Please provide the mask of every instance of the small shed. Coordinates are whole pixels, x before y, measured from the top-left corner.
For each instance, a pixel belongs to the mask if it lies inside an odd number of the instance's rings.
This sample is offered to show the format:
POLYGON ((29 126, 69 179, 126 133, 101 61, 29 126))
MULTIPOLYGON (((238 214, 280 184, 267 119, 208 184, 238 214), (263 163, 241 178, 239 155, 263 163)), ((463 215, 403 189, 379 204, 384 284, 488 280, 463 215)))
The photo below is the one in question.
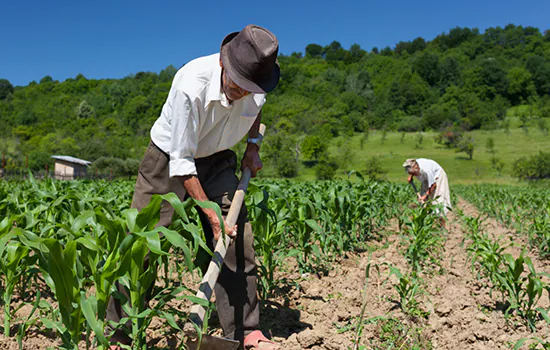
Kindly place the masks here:
POLYGON ((73 179, 85 177, 87 172, 87 167, 92 164, 92 162, 80 159, 75 157, 70 156, 56 155, 50 156, 55 159, 54 178, 60 180, 73 180, 73 179))

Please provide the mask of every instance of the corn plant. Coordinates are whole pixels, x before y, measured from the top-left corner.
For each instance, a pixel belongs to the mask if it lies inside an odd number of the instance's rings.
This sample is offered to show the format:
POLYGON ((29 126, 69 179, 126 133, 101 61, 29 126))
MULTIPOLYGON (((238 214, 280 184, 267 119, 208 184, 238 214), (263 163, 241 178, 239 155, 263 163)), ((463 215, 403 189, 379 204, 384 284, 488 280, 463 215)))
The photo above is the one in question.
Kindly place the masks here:
MULTIPOLYGON (((516 342, 514 346, 514 350, 519 350, 526 342, 530 342, 532 343, 529 348, 534 348, 533 345, 541 345, 543 350, 544 349, 546 350, 550 349, 550 340, 546 339, 547 340, 537 337, 532 337, 528 338, 522 338, 516 342)), ((549 323, 550 325, 550 320, 549 323)))
MULTIPOLYGON (((501 246, 498 240, 493 240, 486 234, 480 233, 480 219, 465 216, 464 218, 470 229, 469 237, 473 241, 467 249, 472 260, 472 268, 474 272, 476 262, 482 269, 482 274, 492 282, 492 286, 498 289, 507 300, 509 305, 504 315, 508 316, 510 312, 515 312, 524 320, 531 330, 535 332, 535 323, 540 316, 549 321, 548 310, 536 306, 545 291, 550 296, 550 286, 541 280, 540 276, 550 276, 545 273, 536 273, 530 258, 525 256, 523 251, 516 260, 509 254, 504 254, 505 246, 501 246), (524 271, 526 265, 529 272, 524 271)), ((492 288, 489 293, 492 295, 492 288)))
MULTIPOLYGON (((501 245, 499 240, 494 240, 489 237, 488 234, 483 234, 474 237, 474 240, 471 245, 467 248, 468 254, 471 261, 471 268, 473 272, 477 271, 476 266, 477 263, 481 268, 481 272, 477 272, 477 278, 484 277, 488 278, 492 282, 492 286, 498 286, 498 277, 503 260, 503 253, 508 246, 509 245, 501 245)), ((490 291, 492 297, 492 288, 490 291)))
POLYGON ((420 281, 417 277, 404 275, 398 268, 390 265, 389 267, 390 271, 390 276, 395 275, 399 282, 394 286, 399 296, 399 304, 403 311, 407 314, 415 316, 423 316, 427 313, 419 308, 420 303, 417 299, 418 295, 422 292, 420 281))
POLYGON ((443 247, 443 238, 439 231, 434 226, 436 218, 435 214, 432 209, 432 206, 428 204, 416 210, 412 211, 412 218, 405 221, 405 234, 403 237, 406 247, 405 256, 412 268, 413 275, 417 275, 428 260, 434 264, 438 264, 438 255, 441 251, 443 247))
POLYGON ((248 190, 249 202, 249 212, 252 219, 253 227, 255 234, 255 250, 261 254, 260 275, 260 284, 263 297, 266 297, 272 294, 277 284, 274 275, 277 268, 281 263, 285 256, 290 256, 291 252, 284 254, 281 250, 277 250, 286 232, 286 226, 288 221, 289 213, 288 206, 284 198, 280 198, 272 204, 275 210, 268 207, 269 196, 267 192, 256 186, 250 186, 248 190))
MULTIPOLYGON (((186 209, 192 203, 201 207, 215 210, 221 222, 223 222, 220 208, 214 203, 189 200, 187 204, 182 204, 174 193, 162 196, 153 195, 149 204, 138 213, 134 208, 124 212, 131 233, 125 238, 121 245, 121 252, 123 265, 127 262, 127 271, 119 280, 128 291, 129 299, 122 305, 132 324, 131 334, 136 348, 141 349, 146 349, 145 330, 158 310, 147 308, 145 304, 145 296, 149 293, 156 278, 158 267, 162 257, 169 254, 162 247, 160 232, 170 244, 165 244, 165 249, 171 245, 188 253, 187 266, 191 272, 196 266, 191 262, 191 248, 177 232, 163 227, 156 227, 160 214, 161 203, 164 199, 173 206, 179 218, 179 223, 189 230, 185 233, 197 242, 195 254, 199 247, 205 250, 211 255, 213 254, 204 243, 204 235, 199 235, 198 227, 189 225, 186 209)), ((167 313, 160 312, 161 315, 171 323, 172 319, 167 313)), ((124 319, 119 323, 126 323, 124 319)))
POLYGON ((542 258, 550 258, 550 208, 545 215, 543 213, 534 216, 531 224, 528 229, 528 236, 531 246, 537 248, 542 258))
POLYGON ((57 301, 61 318, 57 319, 46 325, 46 327, 55 329, 60 335, 65 346, 69 348, 77 349, 84 323, 84 317, 80 306, 81 296, 80 291, 82 287, 82 280, 79 276, 76 265, 77 253, 76 248, 78 244, 74 241, 69 242, 64 246, 58 241, 50 238, 44 239, 34 236, 34 243, 38 244, 39 265, 46 282, 54 293, 57 301))
MULTIPOLYGON (((496 276, 499 282, 499 288, 508 296, 509 306, 505 313, 507 314, 511 311, 516 311, 526 322, 533 332, 536 330, 535 323, 540 315, 544 315, 548 320, 548 310, 536 307, 537 303, 540 299, 545 291, 548 295, 550 300, 550 286, 540 279, 541 273, 537 273, 534 268, 530 257, 524 257, 522 253, 516 260, 509 254, 504 254, 503 259, 503 268, 496 276), (527 265, 528 271, 527 275, 524 274, 525 265, 527 265)), ((543 274, 549 278, 550 274, 543 274)))
MULTIPOLYGON (((24 276, 28 271, 28 266, 32 264, 34 259, 28 255, 30 251, 26 246, 15 240, 10 240, 16 233, 9 233, 0 238, 0 269, 3 279, 0 279, 0 292, 2 299, 4 311, 4 336, 10 337, 10 322, 12 317, 11 302, 16 285, 21 281, 24 276)), ((8 219, 4 219, 3 226, 9 225, 8 219)))
POLYGON ((472 217, 462 214, 462 218, 465 223, 466 223, 468 230, 468 235, 475 241, 478 236, 482 233, 483 227, 482 227, 484 220, 480 214, 476 217, 472 217))
POLYGON ((530 246, 538 249, 540 255, 543 257, 549 256, 549 244, 550 239, 548 235, 550 222, 550 206, 547 201, 550 196, 550 189, 547 187, 528 187, 480 185, 474 186, 457 186, 456 189, 463 197, 474 204, 484 213, 495 218, 507 227, 514 230, 519 234, 524 234, 528 237, 530 246))
POLYGON ((314 263, 322 260, 321 256, 321 252, 319 248, 319 237, 324 244, 324 241, 321 235, 316 235, 316 233, 322 234, 322 230, 314 220, 309 218, 314 217, 314 209, 310 202, 309 205, 300 206, 293 214, 292 221, 292 227, 296 241, 296 248, 291 250, 289 253, 297 258, 300 273, 314 270, 314 263))

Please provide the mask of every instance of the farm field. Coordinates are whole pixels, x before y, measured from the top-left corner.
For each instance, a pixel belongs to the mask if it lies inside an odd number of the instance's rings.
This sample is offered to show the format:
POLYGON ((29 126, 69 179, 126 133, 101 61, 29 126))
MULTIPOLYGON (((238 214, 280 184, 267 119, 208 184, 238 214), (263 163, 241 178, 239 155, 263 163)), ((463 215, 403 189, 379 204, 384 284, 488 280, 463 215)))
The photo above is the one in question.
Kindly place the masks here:
MULTIPOLYGON (((249 189, 246 200, 254 232, 260 278, 261 328, 288 349, 525 349, 550 347, 550 189, 515 186, 459 185, 452 188, 454 207, 448 218, 448 232, 439 227, 432 207, 417 207, 412 190, 403 184, 365 181, 359 178, 352 181, 300 182, 257 180, 249 189)), ((105 307, 116 279, 128 288, 131 300, 138 300, 153 281, 152 271, 159 267, 155 287, 156 297, 149 310, 138 303, 127 303, 135 344, 143 349, 182 349, 183 329, 193 293, 200 280, 198 253, 203 241, 193 202, 164 196, 176 209, 175 222, 160 236, 154 227, 162 198, 158 197, 141 214, 128 209, 134 182, 32 181, 23 182, 0 182, 0 292, 2 311, 0 315, 0 349, 71 349, 104 348, 108 342, 103 336, 105 307), (144 270, 142 260, 150 249, 149 268, 144 270)), ((207 332, 220 333, 214 315, 207 332)))
MULTIPOLYGON (((366 171, 368 158, 377 157, 383 169, 388 172, 383 176, 388 180, 398 182, 404 181, 405 177, 401 165, 406 158, 428 158, 437 161, 446 171, 450 175, 449 182, 456 184, 497 183, 518 185, 518 181, 512 174, 513 165, 515 160, 521 157, 532 156, 550 149, 550 138, 547 132, 539 130, 533 122, 526 128, 519 128, 517 118, 513 117, 513 111, 509 111, 508 119, 512 127, 507 131, 503 129, 489 130, 475 130, 469 133, 473 139, 475 146, 472 160, 465 154, 436 143, 436 137, 441 133, 432 131, 419 133, 409 132, 405 133, 393 131, 385 133, 381 131, 371 131, 366 141, 363 134, 356 134, 352 137, 340 136, 333 140, 329 148, 329 154, 337 159, 347 158, 352 165, 349 169, 362 172, 366 171), (492 165, 491 160, 493 156, 488 150, 486 146, 488 138, 492 138, 496 152, 495 156, 503 162, 503 168, 500 173, 492 165), (341 145, 347 144, 347 148, 341 145), (419 145, 420 136, 422 141, 419 145)), ((302 165, 299 172, 298 180, 315 180, 315 170, 302 165)), ((338 169, 337 177, 346 178, 346 174, 342 169, 338 169)))

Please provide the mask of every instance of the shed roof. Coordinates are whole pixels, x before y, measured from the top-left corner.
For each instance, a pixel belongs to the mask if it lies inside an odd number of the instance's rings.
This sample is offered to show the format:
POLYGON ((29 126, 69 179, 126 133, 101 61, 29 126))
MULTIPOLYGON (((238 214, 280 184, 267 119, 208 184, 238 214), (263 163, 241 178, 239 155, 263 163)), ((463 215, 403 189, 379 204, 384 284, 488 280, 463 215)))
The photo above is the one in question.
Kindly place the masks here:
POLYGON ((88 166, 93 163, 92 162, 85 160, 80 159, 75 157, 70 156, 58 155, 52 155, 51 157, 55 159, 64 161, 68 162, 83 165, 88 166))

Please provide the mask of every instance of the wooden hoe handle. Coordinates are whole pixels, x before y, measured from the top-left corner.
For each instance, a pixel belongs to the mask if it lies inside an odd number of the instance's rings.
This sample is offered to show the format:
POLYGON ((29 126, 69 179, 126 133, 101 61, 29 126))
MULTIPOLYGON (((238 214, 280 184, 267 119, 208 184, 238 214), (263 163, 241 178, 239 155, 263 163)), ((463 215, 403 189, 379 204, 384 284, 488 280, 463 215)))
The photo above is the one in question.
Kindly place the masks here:
MULTIPOLYGON (((228 248, 232 240, 229 236, 222 232, 214 250, 212 259, 199 287, 196 297, 209 301, 213 293, 214 287, 216 283, 228 248)), ((251 170, 247 167, 243 169, 241 178, 234 196, 227 216, 225 222, 228 227, 234 227, 236 223, 242 206, 244 201, 244 197, 251 178, 251 170)), ((189 318, 194 324, 202 328, 206 310, 202 305, 195 304, 191 307, 189 318)), ((260 124, 260 133, 263 137, 266 127, 264 124, 260 124)))

